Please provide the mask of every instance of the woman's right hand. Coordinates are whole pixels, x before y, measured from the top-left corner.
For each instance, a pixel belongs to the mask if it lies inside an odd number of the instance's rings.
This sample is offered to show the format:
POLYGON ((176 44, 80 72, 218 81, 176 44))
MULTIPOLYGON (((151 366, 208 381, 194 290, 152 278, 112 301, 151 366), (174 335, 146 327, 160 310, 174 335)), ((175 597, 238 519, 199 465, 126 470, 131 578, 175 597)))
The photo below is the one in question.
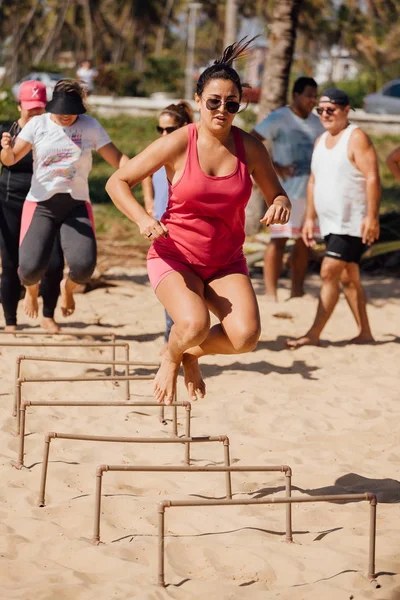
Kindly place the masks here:
POLYGON ((1 140, 1 143, 2 149, 7 150, 13 149, 12 148, 12 138, 10 133, 8 132, 3 132, 1 140))
POLYGON ((149 215, 146 215, 138 224, 139 229, 142 236, 146 239, 152 242, 153 241, 160 237, 167 237, 168 231, 166 227, 160 222, 155 219, 149 215))

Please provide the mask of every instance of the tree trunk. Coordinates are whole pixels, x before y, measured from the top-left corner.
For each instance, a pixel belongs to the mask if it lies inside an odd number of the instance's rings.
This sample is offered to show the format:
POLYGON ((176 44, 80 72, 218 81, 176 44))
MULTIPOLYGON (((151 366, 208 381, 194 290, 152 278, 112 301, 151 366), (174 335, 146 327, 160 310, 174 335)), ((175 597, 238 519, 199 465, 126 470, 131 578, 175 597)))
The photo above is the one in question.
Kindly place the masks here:
POLYGON ((57 16, 55 20, 53 28, 49 31, 46 39, 39 51, 36 54, 33 60, 33 65, 38 65, 49 52, 53 57, 54 53, 49 51, 54 42, 58 42, 61 32, 63 26, 65 21, 66 14, 70 4, 71 0, 64 0, 63 8, 59 11, 57 16))
MULTIPOLYGON (((286 104, 289 77, 294 53, 298 15, 303 0, 276 0, 273 12, 268 42, 269 42, 265 65, 259 113, 259 122, 272 111, 286 104)), ((265 201, 258 187, 254 185, 251 197, 246 210, 246 235, 254 235, 260 230, 260 219, 266 211, 265 201)))
POLYGON ((82 0, 84 16, 85 37, 86 55, 86 59, 92 60, 94 52, 93 50, 94 44, 94 40, 90 0, 82 0))
POLYGON ((172 11, 174 3, 174 0, 165 0, 165 6, 162 18, 162 22, 158 28, 157 33, 155 46, 155 50, 154 52, 157 57, 161 56, 163 49, 166 31, 168 24, 172 11))
POLYGON ((236 41, 237 31, 237 0, 226 0, 225 18, 224 41, 224 48, 232 44, 236 41))
POLYGON ((262 87, 259 115, 260 119, 264 118, 269 112, 286 104, 289 76, 292 63, 295 46, 298 16, 303 0, 276 0, 273 12, 272 22, 268 39, 269 44, 265 64, 265 68, 262 87))

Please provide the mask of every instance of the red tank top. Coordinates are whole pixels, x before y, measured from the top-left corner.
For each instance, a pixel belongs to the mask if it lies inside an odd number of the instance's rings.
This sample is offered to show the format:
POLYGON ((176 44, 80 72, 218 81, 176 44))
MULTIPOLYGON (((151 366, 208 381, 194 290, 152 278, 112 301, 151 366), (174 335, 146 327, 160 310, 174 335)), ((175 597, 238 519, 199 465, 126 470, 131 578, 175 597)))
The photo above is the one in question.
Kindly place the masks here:
POLYGON ((251 194, 252 182, 247 169, 244 145, 240 131, 236 127, 232 127, 237 159, 235 169, 231 174, 220 177, 205 174, 200 167, 197 151, 197 129, 195 124, 189 124, 188 129, 188 141, 186 161, 183 173, 177 182, 170 186, 170 195, 167 209, 161 220, 168 227, 168 238, 158 238, 150 249, 149 256, 159 255, 164 258, 169 257, 178 260, 182 258, 191 263, 203 266, 223 266, 241 259, 243 255, 243 245, 245 238, 245 209, 251 194))

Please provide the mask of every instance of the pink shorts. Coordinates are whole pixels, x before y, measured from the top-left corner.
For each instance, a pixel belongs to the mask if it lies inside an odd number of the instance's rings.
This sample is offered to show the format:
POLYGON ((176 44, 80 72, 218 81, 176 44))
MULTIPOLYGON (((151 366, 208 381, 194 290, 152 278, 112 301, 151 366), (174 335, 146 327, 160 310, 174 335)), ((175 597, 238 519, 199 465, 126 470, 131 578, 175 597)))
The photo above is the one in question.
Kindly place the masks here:
POLYGON ((148 274, 153 290, 155 291, 160 282, 171 272, 190 272, 196 274, 205 284, 213 280, 231 274, 239 273, 248 276, 249 274, 246 259, 244 258, 229 264, 223 267, 207 267, 199 265, 195 265, 167 257, 163 258, 154 255, 147 258, 147 264, 148 274))

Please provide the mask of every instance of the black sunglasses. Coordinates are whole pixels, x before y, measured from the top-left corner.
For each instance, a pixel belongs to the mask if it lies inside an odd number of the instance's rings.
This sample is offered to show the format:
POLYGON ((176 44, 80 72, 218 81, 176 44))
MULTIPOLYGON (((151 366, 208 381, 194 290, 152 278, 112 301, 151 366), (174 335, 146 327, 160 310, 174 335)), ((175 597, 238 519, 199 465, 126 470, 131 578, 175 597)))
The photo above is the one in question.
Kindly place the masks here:
POLYGON ((215 98, 210 98, 206 100, 206 105, 207 109, 211 111, 214 110, 218 109, 222 104, 225 104, 225 106, 227 110, 230 114, 234 114, 238 112, 240 107, 240 103, 235 101, 228 101, 224 103, 222 100, 215 98))
POLYGON ((317 107, 316 110, 317 114, 321 116, 325 111, 328 116, 332 116, 335 113, 336 109, 337 108, 327 107, 317 107))
POLYGON ((178 127, 166 127, 164 128, 160 126, 157 126, 156 128, 159 134, 163 134, 165 130, 166 131, 168 135, 169 134, 178 129, 178 127))

